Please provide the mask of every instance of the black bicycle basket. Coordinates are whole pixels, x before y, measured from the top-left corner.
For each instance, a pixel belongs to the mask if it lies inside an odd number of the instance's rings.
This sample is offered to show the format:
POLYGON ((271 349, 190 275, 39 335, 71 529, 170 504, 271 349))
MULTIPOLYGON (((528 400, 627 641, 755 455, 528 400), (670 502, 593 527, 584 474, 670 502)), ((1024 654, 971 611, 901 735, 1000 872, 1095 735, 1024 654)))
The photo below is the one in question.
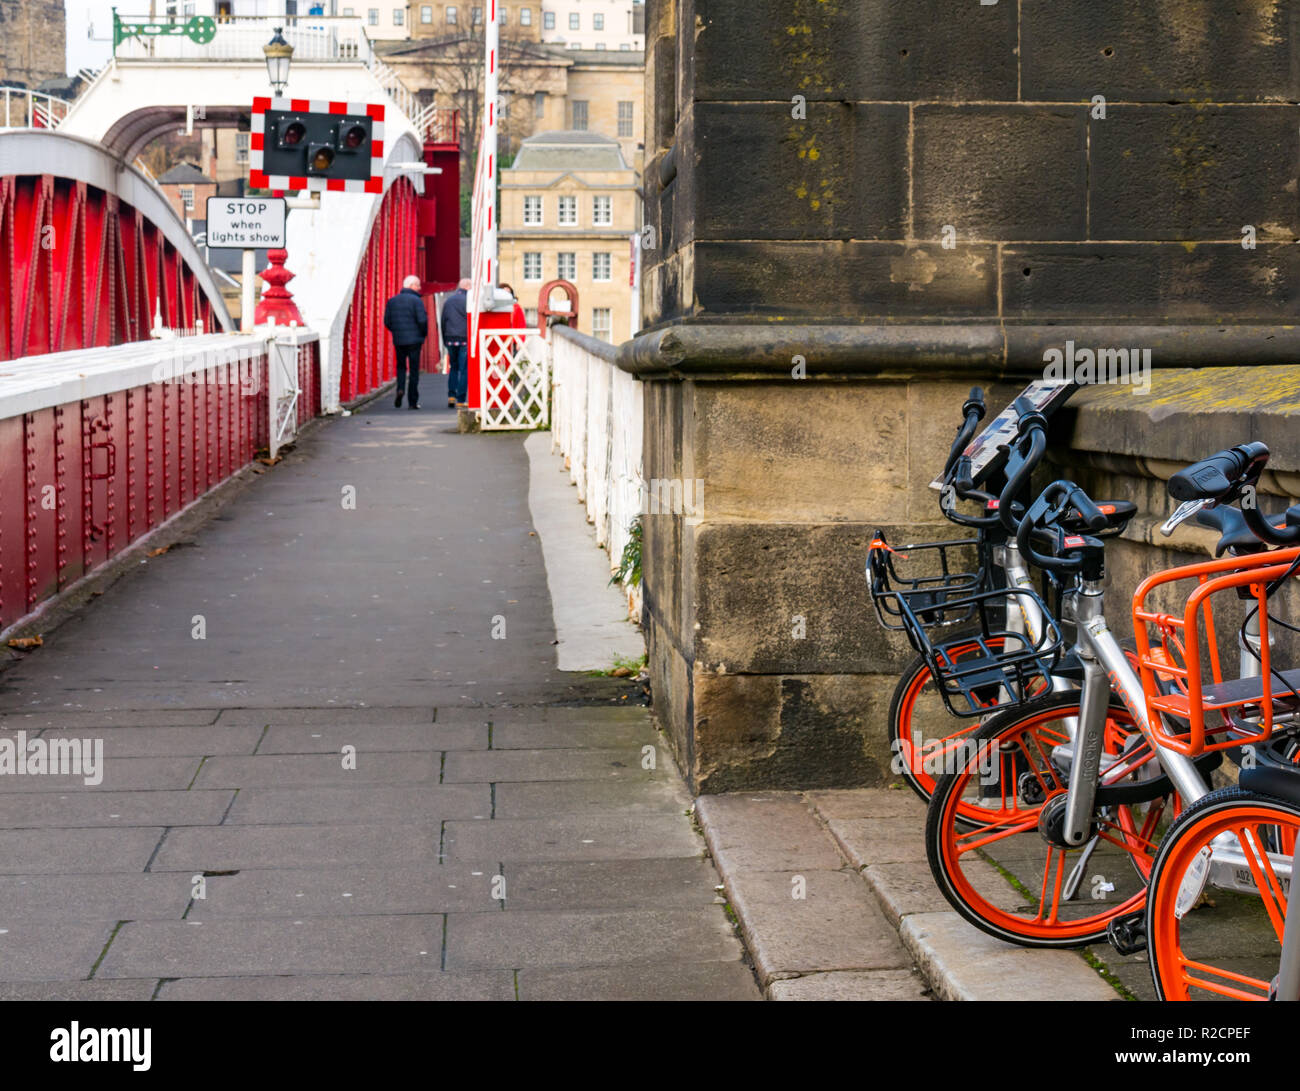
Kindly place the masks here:
POLYGON ((954 603, 984 589, 987 571, 977 538, 912 544, 896 548, 889 546, 881 531, 877 531, 867 554, 867 578, 872 602, 881 625, 889 630, 905 630, 917 651, 926 649, 913 638, 914 629, 946 628, 971 622, 975 616, 974 607, 969 604, 954 608, 954 603))

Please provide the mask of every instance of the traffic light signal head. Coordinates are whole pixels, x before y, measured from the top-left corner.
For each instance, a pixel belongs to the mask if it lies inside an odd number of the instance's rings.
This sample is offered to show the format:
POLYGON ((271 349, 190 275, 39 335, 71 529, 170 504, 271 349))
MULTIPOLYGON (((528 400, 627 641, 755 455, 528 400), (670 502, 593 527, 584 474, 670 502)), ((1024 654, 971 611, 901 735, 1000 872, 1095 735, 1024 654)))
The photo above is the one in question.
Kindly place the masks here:
POLYGON ((254 187, 291 190, 334 189, 382 192, 383 129, 383 107, 338 103, 323 103, 283 99, 259 99, 254 102, 253 113, 250 182, 254 187), (326 109, 286 109, 290 106, 322 107, 326 109))

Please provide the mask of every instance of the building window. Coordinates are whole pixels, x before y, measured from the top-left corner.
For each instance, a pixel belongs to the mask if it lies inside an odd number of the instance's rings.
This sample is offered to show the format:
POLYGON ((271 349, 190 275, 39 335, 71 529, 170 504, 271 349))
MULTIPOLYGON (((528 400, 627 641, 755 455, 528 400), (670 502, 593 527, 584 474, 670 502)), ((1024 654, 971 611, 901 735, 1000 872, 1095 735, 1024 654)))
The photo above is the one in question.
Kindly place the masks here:
POLYGON ((542 254, 538 252, 524 252, 523 257, 523 279, 527 282, 540 282, 542 278, 542 254))
POLYGON ((195 195, 193 187, 183 186, 179 190, 181 202, 186 212, 193 211, 195 202, 195 195))
POLYGON ((373 26, 379 25, 379 9, 375 8, 368 8, 367 21, 368 25, 373 26))
POLYGON ((608 342, 612 341, 612 314, 610 308, 594 308, 592 312, 592 321, 593 335, 598 339, 608 342))
POLYGON ((577 226, 578 221, 577 212, 577 196, 561 196, 558 200, 558 225, 563 226, 577 226))
POLYGON ((250 138, 250 134, 245 132, 236 132, 235 137, 235 159, 237 164, 245 164, 249 161, 250 138))
POLYGON ((508 22, 508 10, 503 4, 499 13, 499 23, 505 26, 508 22))
POLYGON ((628 43, 620 43, 620 51, 631 51, 631 45, 628 43))
POLYGON ((588 126, 588 102, 585 100, 574 100, 571 104, 571 129, 576 130, 587 130, 588 126))
POLYGON ((606 252, 593 253, 593 281, 600 282, 609 282, 611 278, 611 254, 606 252))
POLYGON ((572 252, 559 252, 557 256, 557 273, 559 278, 572 282, 576 280, 576 254, 572 252))
POLYGON ((537 324, 537 312, 536 308, 524 308, 524 312, 526 325, 530 328, 536 328, 537 324))
POLYGON ((605 42, 597 42, 594 47, 596 51, 603 51, 607 48, 605 42))
POLYGON ((519 22, 521 26, 532 26, 532 13, 530 7, 522 7, 519 12, 519 22))
POLYGON ((545 116, 546 93, 543 91, 534 92, 534 113, 536 118, 541 118, 545 116))
POLYGON ((543 225, 542 196, 525 196, 523 207, 523 221, 525 226, 539 226, 543 225))
POLYGON ((593 30, 601 31, 605 29, 604 15, 601 13, 595 13, 593 16, 593 30))
POLYGON ((481 6, 472 8, 472 24, 476 26, 482 24, 483 20, 483 10, 481 6))
POLYGON ((612 198, 608 196, 594 196, 593 201, 593 226, 612 226, 612 198))
POLYGON ((352 17, 356 14, 354 8, 350 7, 344 7, 343 10, 343 15, 346 17, 352 17))
POLYGON ((405 12, 403 8, 393 8, 393 26, 403 26, 405 12))
POLYGON ((554 12, 543 12, 543 29, 548 30, 554 30, 556 25, 554 12))
POLYGON ((622 137, 633 137, 634 109, 634 103, 630 101, 619 101, 617 105, 617 136, 622 137))
POLYGON ((576 30, 580 29, 580 13, 570 13, 568 19, 568 25, 570 30, 576 30))
POLYGON ((580 42, 570 42, 567 47, 571 50, 579 50, 583 47, 580 42))

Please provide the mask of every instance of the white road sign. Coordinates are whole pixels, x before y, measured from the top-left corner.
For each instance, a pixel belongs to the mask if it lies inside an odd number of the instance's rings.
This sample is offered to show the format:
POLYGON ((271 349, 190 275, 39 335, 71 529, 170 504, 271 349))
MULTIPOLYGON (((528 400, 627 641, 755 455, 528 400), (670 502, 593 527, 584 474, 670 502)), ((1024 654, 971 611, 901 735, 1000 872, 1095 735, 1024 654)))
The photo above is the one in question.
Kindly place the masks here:
POLYGON ((282 198, 214 197, 207 198, 206 207, 207 226, 206 230, 207 244, 210 248, 257 249, 262 248, 284 248, 285 242, 286 201, 282 198))

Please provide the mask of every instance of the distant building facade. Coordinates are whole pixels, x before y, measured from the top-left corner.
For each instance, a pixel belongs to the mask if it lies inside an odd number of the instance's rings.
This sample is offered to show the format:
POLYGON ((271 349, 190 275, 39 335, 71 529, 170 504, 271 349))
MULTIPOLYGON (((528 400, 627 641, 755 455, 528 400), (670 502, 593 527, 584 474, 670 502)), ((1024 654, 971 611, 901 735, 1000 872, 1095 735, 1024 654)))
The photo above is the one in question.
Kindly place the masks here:
POLYGON ((175 212, 182 220, 189 219, 205 220, 206 215, 206 202, 209 197, 216 195, 217 186, 215 181, 194 164, 186 162, 177 165, 158 177, 157 182, 175 212))
POLYGON ((63 0, 4 0, 0 5, 0 83, 18 84, 34 90, 38 84, 64 76, 66 64, 66 15, 63 0))
POLYGON ((645 46, 644 4, 626 0, 545 0, 542 24, 542 41, 577 50, 642 52, 645 46))
POLYGON ((625 161, 618 140, 589 131, 540 132, 523 141, 513 166, 501 171, 501 220, 499 236, 500 281, 512 285, 532 325, 535 321, 540 291, 544 284, 560 278, 576 286, 579 297, 578 329, 603 340, 618 344, 631 336, 634 311, 631 238, 640 226, 640 211, 635 170, 625 161))

